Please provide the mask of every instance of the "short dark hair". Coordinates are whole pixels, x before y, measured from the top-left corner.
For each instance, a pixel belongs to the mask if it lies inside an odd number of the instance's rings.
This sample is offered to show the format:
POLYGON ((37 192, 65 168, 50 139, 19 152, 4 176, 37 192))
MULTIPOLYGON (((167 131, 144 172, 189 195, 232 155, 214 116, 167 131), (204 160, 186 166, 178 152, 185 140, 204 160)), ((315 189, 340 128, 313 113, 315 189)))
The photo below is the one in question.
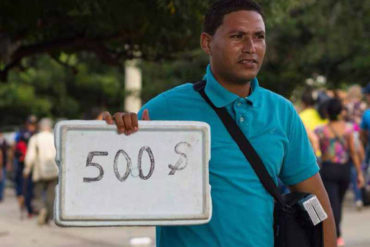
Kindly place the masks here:
POLYGON ((343 109, 343 105, 341 100, 337 98, 332 98, 328 100, 327 107, 327 113, 329 120, 336 121, 334 120, 338 120, 338 117, 340 113, 341 113, 343 109))
POLYGON ((264 18, 260 5, 252 0, 221 0, 212 4, 205 16, 205 19, 203 27, 203 31, 213 36, 219 26, 222 25, 223 19, 225 15, 236 11, 245 10, 250 11, 254 11, 260 14, 264 18))
POLYGON ((315 102, 314 98, 313 97, 313 93, 312 89, 305 89, 305 90, 302 94, 301 99, 304 105, 307 106, 314 106, 315 102))

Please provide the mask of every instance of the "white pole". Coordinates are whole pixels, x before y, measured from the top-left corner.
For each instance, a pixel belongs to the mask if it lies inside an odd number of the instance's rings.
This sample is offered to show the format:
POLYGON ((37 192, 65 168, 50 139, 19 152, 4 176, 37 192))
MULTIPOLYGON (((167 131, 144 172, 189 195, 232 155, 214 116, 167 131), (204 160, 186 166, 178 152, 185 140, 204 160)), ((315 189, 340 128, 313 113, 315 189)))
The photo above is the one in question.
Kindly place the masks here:
POLYGON ((140 94, 142 86, 142 80, 141 71, 137 66, 138 60, 130 60, 126 62, 125 67, 125 89, 126 95, 124 103, 126 112, 138 112, 140 108, 142 103, 141 101, 140 94))

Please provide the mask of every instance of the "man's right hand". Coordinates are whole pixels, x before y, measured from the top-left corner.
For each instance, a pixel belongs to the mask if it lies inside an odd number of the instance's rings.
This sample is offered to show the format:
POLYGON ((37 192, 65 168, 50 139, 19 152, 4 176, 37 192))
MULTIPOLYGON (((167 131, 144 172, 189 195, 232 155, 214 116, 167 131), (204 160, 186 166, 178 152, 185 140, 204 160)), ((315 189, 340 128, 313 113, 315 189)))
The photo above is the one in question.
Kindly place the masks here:
MULTIPOLYGON (((108 111, 104 111, 102 115, 107 124, 115 124, 117 128, 117 132, 119 133, 123 133, 127 135, 129 135, 137 131, 138 129, 138 118, 136 113, 124 112, 117 112, 112 116, 108 111)), ((149 112, 146 108, 143 112, 142 116, 142 120, 150 120, 149 116, 149 112)))

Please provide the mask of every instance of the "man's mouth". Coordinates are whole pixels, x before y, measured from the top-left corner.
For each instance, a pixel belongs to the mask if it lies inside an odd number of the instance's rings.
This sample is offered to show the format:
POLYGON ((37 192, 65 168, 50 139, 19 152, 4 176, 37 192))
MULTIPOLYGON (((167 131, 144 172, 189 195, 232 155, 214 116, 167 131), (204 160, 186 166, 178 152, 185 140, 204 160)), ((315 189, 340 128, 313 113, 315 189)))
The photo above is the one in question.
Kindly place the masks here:
POLYGON ((244 64, 258 64, 257 60, 253 59, 242 59, 238 61, 239 63, 244 64))

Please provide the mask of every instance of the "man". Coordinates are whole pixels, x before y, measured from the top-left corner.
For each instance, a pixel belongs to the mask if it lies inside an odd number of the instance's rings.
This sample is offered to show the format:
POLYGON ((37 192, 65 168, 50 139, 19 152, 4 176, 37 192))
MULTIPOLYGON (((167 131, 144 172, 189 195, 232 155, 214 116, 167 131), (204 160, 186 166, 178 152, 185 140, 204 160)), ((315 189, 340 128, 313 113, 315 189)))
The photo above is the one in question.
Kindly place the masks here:
MULTIPOLYGON (((226 107, 244 133, 261 157, 268 171, 276 182, 278 177, 293 190, 309 192, 317 195, 330 218, 324 222, 325 247, 336 246, 335 228, 329 202, 318 172, 318 167, 303 126, 291 103, 283 98, 259 86, 256 76, 262 64, 265 53, 265 26, 260 7, 251 0, 224 0, 213 4, 205 18, 204 30, 200 38, 201 47, 209 55, 210 61, 205 77, 206 83, 205 92, 216 107, 226 107)), ((211 159, 209 165, 213 215, 211 221, 207 224, 196 226, 166 226, 157 228, 157 246, 164 247, 198 247, 202 246, 223 247, 236 246, 273 247, 273 199, 263 187, 250 165, 226 130, 221 121, 213 110, 193 88, 192 84, 188 83, 163 93, 148 102, 138 114, 144 120, 154 120, 193 120, 207 122, 211 127, 211 159)), ((137 115, 133 113, 116 113, 113 117, 106 111, 103 118, 110 124, 116 123, 119 133, 131 134, 138 130, 137 115)))
POLYGON ((37 119, 34 115, 30 115, 27 119, 24 127, 17 132, 15 136, 15 141, 13 147, 12 146, 13 153, 15 172, 15 184, 16 194, 18 201, 19 206, 21 210, 21 218, 22 216, 23 209, 25 205, 28 213, 28 217, 31 218, 34 212, 31 205, 33 189, 33 184, 31 179, 24 179, 23 174, 24 164, 24 160, 26 155, 28 142, 32 135, 36 132, 37 128, 37 119))
POLYGON ((54 145, 54 136, 52 132, 52 124, 51 120, 47 118, 40 119, 39 128, 39 133, 32 136, 30 139, 27 152, 25 159, 25 167, 23 173, 24 177, 28 178, 32 172, 32 179, 35 184, 34 189, 34 203, 37 210, 39 211, 38 224, 42 225, 49 222, 53 215, 53 205, 55 194, 55 187, 57 183, 58 168, 55 159, 56 151, 54 145))
MULTIPOLYGON (((360 126, 361 130, 360 131, 360 137, 363 144, 366 148, 366 157, 365 159, 366 163, 369 163, 370 146, 367 144, 369 144, 370 134, 369 136, 370 124, 370 108, 365 110, 362 116, 362 118, 360 126)), ((366 87, 363 88, 363 93, 366 97, 366 100, 369 105, 370 103, 370 83, 368 83, 366 87)))
POLYGON ((10 166, 8 160, 8 155, 10 148, 8 147, 10 147, 2 133, 0 131, 0 202, 2 201, 4 197, 4 193, 6 178, 6 171, 10 169, 10 166))

